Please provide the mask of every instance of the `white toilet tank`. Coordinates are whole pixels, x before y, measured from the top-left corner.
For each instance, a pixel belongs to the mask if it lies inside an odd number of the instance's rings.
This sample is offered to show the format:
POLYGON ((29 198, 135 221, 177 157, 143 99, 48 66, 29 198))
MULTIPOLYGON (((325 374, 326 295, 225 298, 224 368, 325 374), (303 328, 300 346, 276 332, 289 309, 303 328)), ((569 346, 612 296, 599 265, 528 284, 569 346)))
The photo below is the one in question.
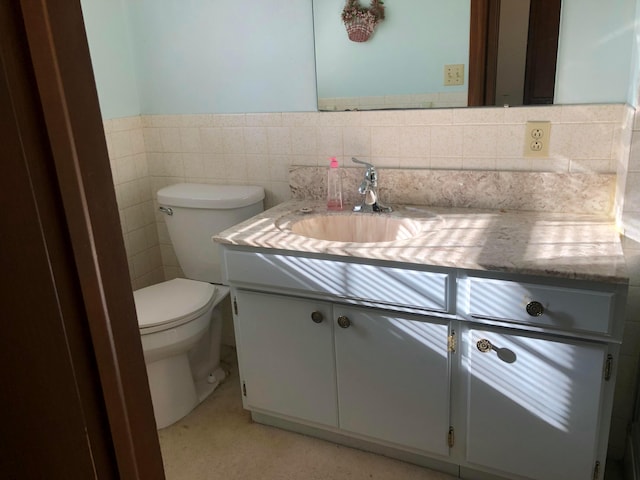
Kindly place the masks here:
POLYGON ((212 240, 212 236, 263 211, 264 188, 257 186, 219 185, 181 183, 164 187, 157 192, 157 197, 160 208, 165 214, 165 218, 171 240, 180 265, 186 278, 214 283, 221 283, 219 248, 212 240))

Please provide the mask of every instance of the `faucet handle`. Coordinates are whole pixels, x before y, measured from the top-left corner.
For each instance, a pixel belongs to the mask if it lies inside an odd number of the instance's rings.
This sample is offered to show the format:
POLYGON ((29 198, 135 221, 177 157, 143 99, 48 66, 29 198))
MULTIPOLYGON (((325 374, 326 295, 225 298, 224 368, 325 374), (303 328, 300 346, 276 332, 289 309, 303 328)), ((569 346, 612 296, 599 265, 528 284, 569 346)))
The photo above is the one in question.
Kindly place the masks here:
POLYGON ((361 164, 367 166, 368 169, 371 169, 375 171, 375 166, 367 162, 356 159, 358 158, 352 157, 352 161, 356 163, 361 164))
POLYGON ((367 162, 359 160, 352 156, 352 161, 359 164, 365 165, 367 168, 365 174, 365 179, 370 182, 373 186, 377 186, 377 175, 375 166, 367 162))

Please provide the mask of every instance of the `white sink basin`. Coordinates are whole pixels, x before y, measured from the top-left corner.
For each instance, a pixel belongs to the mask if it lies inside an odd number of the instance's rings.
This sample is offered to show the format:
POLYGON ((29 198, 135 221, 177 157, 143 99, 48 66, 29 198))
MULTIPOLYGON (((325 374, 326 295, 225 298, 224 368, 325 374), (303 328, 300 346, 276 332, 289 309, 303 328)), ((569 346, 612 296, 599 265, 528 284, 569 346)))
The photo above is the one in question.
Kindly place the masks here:
POLYGON ((287 228, 292 232, 306 237, 328 241, 362 243, 379 242, 386 242, 410 239, 423 231, 420 223, 410 219, 389 217, 382 214, 357 214, 339 215, 319 215, 294 221, 287 228))

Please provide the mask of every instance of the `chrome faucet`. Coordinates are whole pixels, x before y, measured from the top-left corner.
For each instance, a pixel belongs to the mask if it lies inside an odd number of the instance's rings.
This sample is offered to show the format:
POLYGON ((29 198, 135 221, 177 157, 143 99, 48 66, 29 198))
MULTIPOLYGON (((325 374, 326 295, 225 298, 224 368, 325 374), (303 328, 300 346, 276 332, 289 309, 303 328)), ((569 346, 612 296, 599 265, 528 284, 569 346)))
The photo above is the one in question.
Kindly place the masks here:
POLYGON ((362 203, 353 207, 353 212, 378 212, 387 213, 392 211, 391 206, 386 206, 378 202, 377 181, 377 172, 375 166, 371 164, 352 157, 353 162, 367 166, 363 180, 358 189, 359 193, 364 196, 362 203))

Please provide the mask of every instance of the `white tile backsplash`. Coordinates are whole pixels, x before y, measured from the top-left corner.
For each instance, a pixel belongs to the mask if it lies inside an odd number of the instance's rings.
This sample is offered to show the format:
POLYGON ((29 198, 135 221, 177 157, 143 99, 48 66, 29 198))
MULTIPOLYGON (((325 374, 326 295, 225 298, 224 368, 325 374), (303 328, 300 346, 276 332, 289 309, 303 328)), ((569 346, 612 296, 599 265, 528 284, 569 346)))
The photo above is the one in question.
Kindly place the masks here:
POLYGON ((267 130, 267 138, 268 154, 291 154, 291 131, 289 127, 269 127, 267 130))

